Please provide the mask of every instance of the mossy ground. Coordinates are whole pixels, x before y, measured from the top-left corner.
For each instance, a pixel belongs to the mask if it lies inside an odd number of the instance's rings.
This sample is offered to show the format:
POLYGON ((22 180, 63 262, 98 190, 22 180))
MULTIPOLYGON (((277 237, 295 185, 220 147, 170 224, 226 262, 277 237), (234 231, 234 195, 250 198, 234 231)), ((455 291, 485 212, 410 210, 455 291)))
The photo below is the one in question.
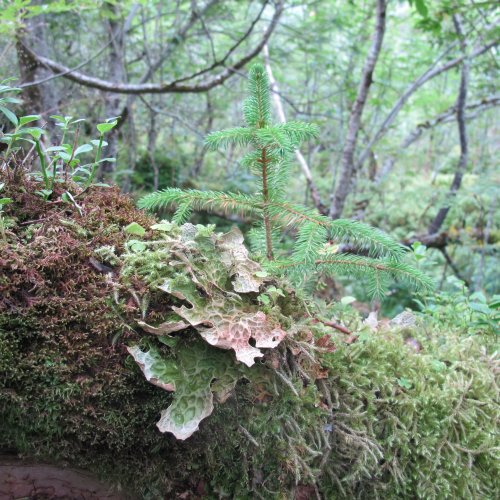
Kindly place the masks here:
MULTIPOLYGON (((114 288, 107 277, 90 262, 97 248, 107 245, 122 249, 128 235, 122 229, 134 221, 147 228, 154 222, 114 189, 92 187, 79 201, 83 213, 71 205, 43 202, 35 193, 37 184, 23 176, 6 180, 6 195, 15 201, 6 207, 7 239, 0 250, 0 451, 86 468, 113 484, 143 498, 172 498, 181 493, 186 498, 406 498, 495 499, 499 497, 498 390, 498 366, 485 339, 420 319, 409 331, 393 327, 370 332, 355 313, 339 308, 321 311, 341 317, 356 334, 356 341, 347 344, 345 336, 319 323, 305 322, 306 307, 292 293, 293 301, 280 300, 280 312, 289 316, 285 327, 304 321, 299 337, 287 340, 266 355, 264 365, 280 373, 272 381, 240 380, 231 398, 218 406, 185 443, 155 429, 159 411, 171 401, 168 393, 147 383, 124 347, 141 339, 133 327, 139 311, 133 300, 113 301, 114 288), (417 352, 405 339, 409 337, 420 346, 417 352), (317 339, 331 337, 330 349, 317 339)), ((159 319, 166 303, 154 298, 151 319, 159 319)), ((147 286, 138 279, 134 286, 147 286)))

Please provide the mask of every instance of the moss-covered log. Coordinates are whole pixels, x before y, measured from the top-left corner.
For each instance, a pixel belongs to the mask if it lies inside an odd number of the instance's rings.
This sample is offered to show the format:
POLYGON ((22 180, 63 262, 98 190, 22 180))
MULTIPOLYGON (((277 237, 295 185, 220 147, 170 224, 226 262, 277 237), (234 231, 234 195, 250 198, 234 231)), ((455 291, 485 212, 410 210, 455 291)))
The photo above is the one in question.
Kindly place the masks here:
POLYGON ((92 187, 78 201, 78 205, 45 202, 35 194, 38 185, 26 177, 4 178, 6 195, 14 200, 5 209, 6 241, 0 244, 0 451, 87 469, 119 488, 143 498, 163 498, 183 494, 185 498, 469 498, 496 499, 499 493, 498 396, 498 364, 483 338, 440 326, 429 318, 417 316, 415 325, 366 326, 348 307, 309 303, 298 292, 262 273, 260 267, 230 245, 240 245, 237 234, 218 235, 206 228, 151 227, 156 221, 134 208, 132 202, 113 189, 92 187), (155 428, 161 410, 175 403, 181 383, 196 382, 203 361, 219 357, 241 374, 229 383, 224 370, 209 378, 205 397, 220 396, 211 415, 199 421, 199 429, 183 442, 155 428), (228 307, 235 321, 250 317, 261 327, 265 319, 271 331, 286 333, 274 348, 264 347, 260 359, 251 336, 246 340, 256 364, 238 362, 238 349, 222 349, 221 337, 231 330, 227 322, 228 307), (177 385, 175 394, 149 383, 126 349, 136 345, 143 353, 154 351, 166 363, 165 384, 177 385), (354 335, 349 338, 314 319, 334 316, 346 322, 354 335), (183 372, 186 363, 197 370, 183 372), (210 313, 200 320, 199 311, 210 313))

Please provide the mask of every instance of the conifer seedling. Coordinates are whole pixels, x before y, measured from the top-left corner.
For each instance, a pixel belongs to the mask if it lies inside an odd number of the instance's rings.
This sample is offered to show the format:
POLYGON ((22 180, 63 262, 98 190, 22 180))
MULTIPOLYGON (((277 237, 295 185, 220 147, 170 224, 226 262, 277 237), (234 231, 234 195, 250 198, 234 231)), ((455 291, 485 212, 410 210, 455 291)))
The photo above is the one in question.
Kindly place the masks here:
POLYGON ((250 68, 248 83, 248 96, 244 103, 243 110, 246 126, 232 128, 211 133, 206 139, 207 147, 214 150, 234 145, 251 149, 242 157, 241 166, 256 175, 259 185, 258 190, 252 195, 228 192, 191 190, 170 188, 147 195, 140 199, 138 207, 146 209, 161 209, 171 205, 177 207, 172 221, 180 224, 188 220, 193 210, 238 213, 255 219, 256 227, 252 232, 257 254, 261 252, 265 266, 273 273, 287 274, 295 281, 319 274, 338 276, 350 275, 367 280, 371 296, 381 296, 391 278, 400 278, 419 288, 432 288, 432 281, 416 268, 402 261, 406 252, 405 248, 384 232, 358 221, 343 219, 332 220, 315 210, 286 201, 286 187, 289 182, 294 151, 305 141, 314 139, 319 133, 316 125, 293 120, 283 124, 272 124, 269 83, 264 67, 257 63, 250 68), (292 252, 279 251, 279 238, 283 230, 291 227, 297 231, 292 252), (347 244, 358 253, 337 253, 338 245, 329 245, 332 241, 339 244, 347 244))

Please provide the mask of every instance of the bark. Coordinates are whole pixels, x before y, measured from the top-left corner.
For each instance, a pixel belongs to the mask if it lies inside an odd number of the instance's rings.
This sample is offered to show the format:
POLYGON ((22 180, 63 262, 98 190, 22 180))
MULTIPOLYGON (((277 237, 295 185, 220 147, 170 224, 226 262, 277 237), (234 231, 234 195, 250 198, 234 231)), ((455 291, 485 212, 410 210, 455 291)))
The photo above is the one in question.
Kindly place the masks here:
MULTIPOLYGON (((270 60, 268 45, 266 43, 263 48, 263 52, 267 74, 269 79, 272 95, 279 121, 282 123, 286 123, 286 118, 280 96, 279 91, 279 87, 272 71, 270 60)), ((322 204, 318 190, 313 180, 312 173, 306 160, 300 151, 296 149, 295 153, 297 160, 306 179, 308 189, 309 189, 314 206, 322 213, 324 213, 325 209, 324 205, 322 204)))
POLYGON ((330 208, 329 215, 333 218, 337 218, 341 216, 345 203, 347 197, 351 189, 354 170, 354 156, 363 112, 371 85, 373 81, 373 73, 381 50, 386 24, 386 0, 377 0, 375 19, 375 27, 372 38, 371 46, 363 68, 362 75, 357 94, 350 116, 347 136, 346 137, 342 155, 340 174, 339 182, 334 194, 330 208))
POLYGON ((480 257, 477 276, 476 283, 476 289, 480 290, 482 287, 484 276, 486 253, 486 247, 488 243, 493 226, 493 222, 497 201, 497 197, 494 197, 487 215, 487 219, 486 224, 484 231, 483 243, 480 248, 480 257))
POLYGON ((158 135, 158 129, 156 119, 157 114, 150 110, 150 123, 148 135, 148 139, 147 152, 151 165, 153 172, 153 190, 158 191, 159 187, 159 183, 160 173, 158 165, 156 161, 155 155, 156 143, 158 135))
POLYGON ((124 500, 129 497, 124 493, 112 493, 112 488, 110 484, 104 484, 95 477, 83 471, 41 463, 28 463, 17 458, 2 457, 0 464, 0 498, 8 499, 21 498, 82 498, 108 500, 124 500))
POLYGON ((429 234, 434 234, 439 231, 449 211, 451 201, 455 196, 461 185, 463 176, 467 168, 468 156, 468 142, 465 115, 469 75, 469 59, 467 56, 467 47, 462 28, 458 15, 454 15, 453 20, 456 32, 460 40, 461 48, 464 55, 462 65, 460 85, 456 108, 457 108, 457 122, 459 135, 460 149, 460 156, 457 167, 448 195, 448 201, 445 206, 441 208, 428 229, 429 234))
MULTIPOLYGON (((36 58, 35 59, 26 47, 36 47, 39 54, 44 57, 49 57, 50 50, 46 35, 46 15, 40 15, 25 20, 25 27, 18 33, 16 45, 20 73, 21 79, 21 83, 27 83, 39 80, 43 80, 51 75, 51 71, 39 64, 36 58)), ((23 90, 26 112, 30 114, 40 114, 47 123, 47 127, 50 131, 54 131, 54 122, 48 118, 51 114, 57 114, 59 105, 54 86, 48 83, 44 83, 35 87, 29 87, 23 90)), ((40 5, 42 0, 38 0, 32 3, 40 5)))
MULTIPOLYGON (((116 4, 109 4, 109 8, 114 16, 108 17, 105 21, 110 43, 109 58, 108 57, 109 72, 114 82, 118 83, 126 81, 126 74, 124 62, 125 32, 125 27, 120 18, 119 6, 116 4)), ((124 114, 122 110, 122 104, 120 95, 113 93, 106 94, 105 118, 116 117, 124 114)), ((119 129, 115 127, 106 137, 106 141, 108 145, 106 149, 106 157, 110 157, 118 160, 118 139, 119 129)), ((108 177, 114 172, 116 163, 112 162, 102 162, 99 176, 101 180, 108 177)))
MULTIPOLYGON (((204 145, 203 141, 198 141, 196 146, 194 166, 190 173, 190 177, 196 178, 200 175, 203 164, 207 151, 207 149, 204 145)), ((210 96, 210 92, 206 92, 206 118, 205 135, 212 131, 214 116, 214 112, 210 96)))
POLYGON ((149 93, 154 94, 177 93, 198 93, 205 92, 223 83, 258 55, 276 27, 283 10, 283 0, 277 1, 275 12, 267 29, 258 44, 250 51, 233 64, 227 67, 216 76, 209 77, 197 83, 191 84, 183 83, 198 76, 198 74, 188 76, 170 82, 154 83, 142 83, 134 84, 122 82, 118 83, 90 76, 67 67, 46 57, 40 55, 25 47, 33 58, 45 67, 67 79, 88 87, 110 92, 125 94, 144 94, 149 93))

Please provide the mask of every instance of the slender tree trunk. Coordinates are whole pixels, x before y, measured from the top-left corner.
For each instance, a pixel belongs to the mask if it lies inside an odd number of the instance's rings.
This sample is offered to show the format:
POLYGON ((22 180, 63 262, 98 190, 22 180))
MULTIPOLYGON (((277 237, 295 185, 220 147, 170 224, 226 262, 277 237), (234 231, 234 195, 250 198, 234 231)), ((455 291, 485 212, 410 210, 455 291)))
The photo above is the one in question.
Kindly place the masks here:
POLYGON ((371 85, 373 81, 372 76, 381 50, 386 24, 386 0, 377 0, 376 5, 375 24, 375 28, 373 33, 371 46, 363 68, 361 80, 358 89, 357 96, 352 109, 349 121, 348 131, 344 145, 341 163, 340 178, 331 203, 329 214, 332 218, 337 218, 341 216, 348 195, 351 190, 354 172, 354 155, 361 123, 361 119, 371 85))
POLYGON ((156 191, 159 189, 160 172, 155 156, 156 143, 158 135, 158 131, 156 119, 156 113, 152 110, 150 110, 150 123, 148 136, 147 153, 150 160, 153 173, 153 190, 156 191))
MULTIPOLYGON (((191 171, 190 176, 194 178, 198 177, 200 175, 203 165, 207 150, 202 141, 198 147, 197 145, 196 151, 194 156, 195 160, 193 169, 191 171)), ((205 135, 212 131, 214 115, 214 111, 210 95, 210 92, 206 92, 206 110, 207 116, 205 130, 205 135)))
POLYGON ((457 167, 448 195, 448 199, 446 205, 439 210, 434 220, 430 225, 428 230, 429 234, 434 234, 439 231, 450 209, 451 201, 455 196, 461 185, 463 177, 467 167, 468 157, 468 142, 465 115, 469 74, 469 60, 467 56, 467 47, 460 21, 458 16, 454 14, 453 20, 458 37, 459 35, 462 51, 464 54, 459 91, 456 108, 457 108, 457 119, 460 147, 460 156, 457 167))
MULTIPOLYGON (((18 57, 18 61, 21 79, 21 83, 27 83, 42 80, 52 75, 51 71, 38 63, 38 62, 26 49, 26 47, 36 47, 37 53, 44 57, 50 57, 50 48, 47 41, 46 30, 46 15, 40 15, 25 20, 25 27, 18 33, 16 46, 18 57)), ((58 114, 58 109, 59 105, 56 93, 56 89, 52 81, 38 85, 29 87, 23 90, 23 95, 25 102, 25 112, 31 114, 40 114, 47 123, 46 127, 51 133, 54 129, 54 123, 49 117, 53 114, 58 114)), ((42 0, 36 0, 31 3, 38 6, 43 3, 42 0)))
MULTIPOLYGON (((110 43, 109 57, 108 61, 110 78, 113 82, 126 82, 126 74, 124 62, 124 44, 125 38, 124 25, 120 17, 120 9, 119 4, 111 3, 108 8, 112 11, 113 15, 105 21, 110 43)), ((122 105, 122 97, 118 94, 108 93, 106 96, 105 115, 105 119, 118 116, 125 114, 122 105)), ((108 145, 106 149, 106 157, 109 157, 118 159, 118 136, 120 131, 120 127, 116 127, 106 136, 106 141, 108 145)), ((116 166, 116 162, 103 162, 100 171, 100 178, 106 178, 113 174, 116 166)), ((123 115, 121 120, 126 119, 123 115)))

